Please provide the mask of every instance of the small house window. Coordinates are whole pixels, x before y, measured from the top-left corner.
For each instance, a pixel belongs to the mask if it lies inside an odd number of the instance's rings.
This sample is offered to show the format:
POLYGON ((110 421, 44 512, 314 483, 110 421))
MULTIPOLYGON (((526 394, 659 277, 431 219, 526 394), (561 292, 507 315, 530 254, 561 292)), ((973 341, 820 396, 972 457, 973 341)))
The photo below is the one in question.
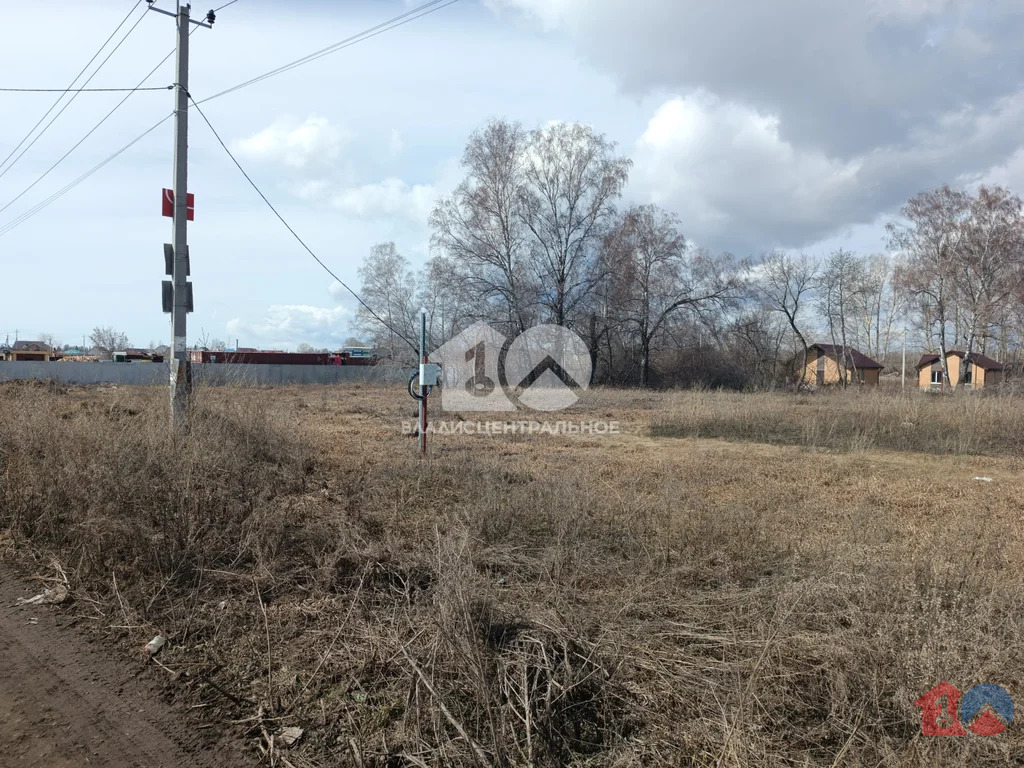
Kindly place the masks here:
POLYGON ((936 385, 941 385, 943 382, 943 373, 941 369, 933 369, 931 372, 931 384, 936 385))

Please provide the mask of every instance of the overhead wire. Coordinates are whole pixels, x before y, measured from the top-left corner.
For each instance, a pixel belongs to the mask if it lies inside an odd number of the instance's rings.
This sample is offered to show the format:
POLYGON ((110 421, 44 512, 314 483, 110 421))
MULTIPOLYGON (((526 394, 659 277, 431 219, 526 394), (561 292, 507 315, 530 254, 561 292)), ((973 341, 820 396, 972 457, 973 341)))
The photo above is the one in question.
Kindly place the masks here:
MULTIPOLYGON (((0 213, 4 212, 45 178, 110 118, 135 92, 136 88, 128 93, 97 123, 76 143, 34 181, 19 194, 0 208, 0 213)), ((139 88, 176 52, 172 49, 138 84, 139 88)))
MULTIPOLYGON (((72 88, 126 22, 142 1, 138 0, 91 58, 69 84, 68 89, 72 88)), ((29 138, 39 126, 60 102, 63 98, 63 95, 56 99, 53 103, 32 128, 18 144, 0 163, 0 168, 2 168, 10 158, 29 138)))
MULTIPOLYGON (((40 212, 65 194, 69 192, 154 130, 172 116, 173 111, 130 142, 70 183, 47 198, 0 227, 0 238, 4 235, 40 212)), ((36 184, 58 165, 124 103, 131 93, 123 99, 81 140, 29 187, 29 189, 36 184)), ((139 83, 140 87, 150 77, 176 52, 173 48, 139 83)), ((19 196, 2 208, 1 212, 26 193, 26 188, 19 196)), ((200 27, 196 26, 190 31, 190 36, 200 27)))
MULTIPOLYGON (((53 124, 67 109, 77 98, 81 91, 73 94, 53 117, 36 135, 26 147, 0 172, 0 178, 7 174, 14 166, 48 130, 53 124)), ((83 83, 83 87, 87 85, 99 72, 103 67, 123 44, 139 25, 146 16, 145 11, 129 29, 121 39, 112 49, 83 83)), ((125 22, 139 5, 141 0, 138 1, 125 19, 125 22)), ((124 24, 124 20, 118 28, 124 24)), ((63 96, 58 98, 59 102, 63 96)))
POLYGON ((169 90, 173 88, 173 84, 166 86, 158 86, 139 88, 67 88, 63 89, 41 88, 8 88, 0 87, 0 92, 50 93, 82 93, 105 92, 146 91, 169 90))
POLYGON ((67 185, 36 205, 0 227, 0 238, 4 235, 41 211, 62 196, 76 187, 102 168, 140 141, 173 116, 173 112, 171 112, 141 134, 67 185))
POLYGON ((238 169, 264 202, 289 232, 327 274, 351 294, 368 313, 399 338, 407 343, 418 354, 418 347, 407 337, 383 319, 350 287, 333 272, 328 266, 307 244, 270 201, 242 166, 223 140, 194 98, 189 93, 189 99, 211 131, 220 145, 238 169))
POLYGON ((243 82, 202 99, 201 104, 229 94, 295 68, 384 33, 452 5, 460 0, 431 0, 423 4, 329 46, 243 82))
MULTIPOLYGON (((331 276, 357 299, 374 317, 416 350, 415 344, 383 321, 354 291, 334 274, 299 237, 272 205, 255 184, 230 152, 199 108, 200 104, 241 89, 381 34, 454 4, 460 0, 430 0, 430 1, 332 45, 225 90, 197 102, 189 95, 190 99, 238 168, 275 214, 310 254, 331 276)), ((129 148, 173 115, 172 113, 86 173, 48 198, 6 224, 0 226, 0 237, 44 209, 129 148)), ((0 209, 0 214, 43 179, 110 117, 138 88, 129 93, 96 126, 28 188, 0 209)), ((140 89, 145 82, 175 51, 171 50, 139 84, 140 89)), ((222 9, 238 1, 232 0, 221 7, 222 9)), ((199 28, 195 26, 190 35, 199 28)))

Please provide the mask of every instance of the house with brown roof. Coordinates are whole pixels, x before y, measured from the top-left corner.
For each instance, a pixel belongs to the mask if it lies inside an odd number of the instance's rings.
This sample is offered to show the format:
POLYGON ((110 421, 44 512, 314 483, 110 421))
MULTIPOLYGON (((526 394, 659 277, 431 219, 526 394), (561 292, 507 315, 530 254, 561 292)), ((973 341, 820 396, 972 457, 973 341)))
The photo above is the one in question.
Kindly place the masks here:
POLYGON ((54 359, 54 350, 46 343, 39 341, 16 341, 14 345, 6 352, 5 358, 9 361, 49 361, 54 359))
MULTIPOLYGON (((842 346, 816 343, 809 347, 807 363, 799 377, 802 384, 809 386, 823 386, 839 384, 842 379, 842 346)), ((846 347, 846 379, 848 383, 855 383, 867 386, 878 386, 880 371, 885 367, 852 347, 846 347)), ((798 371, 802 361, 802 353, 795 360, 798 371)))
MULTIPOLYGON (((973 352, 969 357, 963 386, 975 389, 995 386, 1003 379, 1005 368, 1002 364, 978 352, 973 352)), ((940 354, 924 354, 917 365, 920 389, 943 389, 943 374, 940 354)), ((956 387, 960 376, 961 363, 965 355, 964 351, 948 350, 946 357, 950 387, 956 387)))

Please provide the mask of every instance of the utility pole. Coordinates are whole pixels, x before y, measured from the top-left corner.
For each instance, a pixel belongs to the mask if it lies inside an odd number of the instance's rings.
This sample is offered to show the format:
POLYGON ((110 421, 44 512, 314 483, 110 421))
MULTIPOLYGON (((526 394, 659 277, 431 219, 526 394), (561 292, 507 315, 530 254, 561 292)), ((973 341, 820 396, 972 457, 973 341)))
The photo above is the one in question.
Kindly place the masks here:
POLYGON ((411 396, 418 401, 419 409, 417 433, 419 452, 425 455, 427 447, 428 414, 427 399, 433 387, 440 383, 441 369, 439 365, 428 363, 428 357, 426 343, 426 308, 420 311, 420 349, 418 370, 414 370, 409 381, 408 389, 411 396), (414 390, 413 383, 419 378, 418 392, 414 390))
POLYGON ((179 4, 175 14, 155 7, 152 0, 148 0, 150 10, 174 17, 176 21, 176 66, 174 124, 173 221, 172 244, 173 260, 171 272, 171 309, 172 341, 169 365, 169 384, 172 430, 183 430, 186 426, 186 417, 192 381, 187 345, 187 314, 190 309, 188 277, 189 267, 187 237, 188 203, 187 178, 189 75, 189 39, 191 24, 210 28, 216 18, 212 10, 207 14, 206 23, 190 20, 190 4, 179 4))
POLYGON ((174 151, 174 173, 173 177, 174 205, 172 244, 174 257, 173 266, 172 357, 170 363, 170 396, 172 429, 183 430, 191 387, 191 366, 188 358, 186 325, 187 311, 186 297, 187 245, 187 147, 188 107, 189 8, 188 4, 177 7, 177 52, 176 61, 174 151))
POLYGON ((426 346, 426 308, 420 312, 420 375, 419 424, 419 448, 421 454, 425 454, 427 447, 427 425, 428 421, 427 404, 427 397, 429 393, 428 380, 425 368, 428 361, 426 346))
POLYGON ((902 365, 901 376, 901 387, 905 392, 906 386, 906 361, 907 339, 907 328, 905 327, 903 331, 902 365))

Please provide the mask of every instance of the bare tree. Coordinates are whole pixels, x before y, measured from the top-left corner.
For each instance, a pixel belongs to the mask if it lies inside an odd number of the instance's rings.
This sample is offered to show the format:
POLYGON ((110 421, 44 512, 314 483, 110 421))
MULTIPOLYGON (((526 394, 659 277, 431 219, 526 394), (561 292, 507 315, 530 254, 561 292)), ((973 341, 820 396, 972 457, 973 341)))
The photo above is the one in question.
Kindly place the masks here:
POLYGON ((519 333, 529 327, 535 292, 528 266, 530 234, 523 222, 524 164, 529 138, 519 124, 493 120, 482 130, 471 135, 461 160, 468 174, 451 195, 438 203, 431 217, 432 245, 449 259, 448 266, 459 274, 464 287, 478 298, 476 309, 483 319, 501 323, 509 333, 519 333))
POLYGON ((472 298, 453 261, 441 254, 429 260, 419 275, 418 299, 420 306, 427 310, 427 328, 428 344, 432 350, 457 334, 462 327, 471 323, 476 314, 472 298))
POLYGON ((61 343, 53 334, 45 332, 39 334, 39 340, 52 349, 60 349, 61 343))
POLYGON ((986 338, 1008 304, 1019 289, 1024 271, 1024 217, 1021 199, 1003 188, 982 186, 969 202, 969 215, 962 249, 958 249, 953 275, 961 316, 964 320, 965 355, 961 358, 957 387, 966 385, 971 357, 979 340, 986 338))
POLYGON ((393 242, 375 245, 359 271, 362 288, 362 298, 374 313, 361 306, 357 313, 356 326, 358 330, 372 340, 373 346, 385 353, 389 360, 403 360, 409 357, 411 340, 418 338, 417 314, 419 308, 416 303, 416 281, 407 261, 397 250, 393 242))
POLYGON ((91 333, 89 339, 93 347, 99 349, 107 355, 111 355, 117 351, 122 351, 130 347, 130 341, 127 335, 111 327, 95 327, 91 333))
POLYGON ((903 316, 906 309, 906 295, 896 278, 898 260, 888 254, 881 253, 868 256, 864 261, 862 273, 862 283, 854 297, 857 334, 861 338, 868 355, 880 360, 884 359, 890 348, 895 324, 903 316))
POLYGON ((950 381, 947 363, 947 353, 950 348, 950 341, 956 338, 957 302, 955 271, 966 244, 971 198, 965 193, 945 186, 932 191, 921 193, 911 199, 901 210, 903 221, 890 223, 887 227, 891 248, 902 251, 905 260, 899 272, 901 283, 913 299, 927 337, 937 339, 944 384, 950 381))
POLYGON ((779 364, 789 327, 785 319, 777 312, 773 312, 763 307, 748 307, 729 323, 727 331, 731 344, 730 357, 736 359, 748 374, 748 385, 756 388, 773 387, 780 382, 779 364))
POLYGON ((722 307, 739 296, 740 281, 727 257, 714 257, 704 250, 688 250, 676 216, 651 205, 631 208, 610 238, 605 250, 612 254, 622 281, 624 320, 633 330, 639 346, 641 383, 646 387, 650 382, 652 347, 668 320, 677 313, 685 311, 696 317, 722 307))
POLYGON ((615 155, 615 145, 586 125, 558 123, 531 133, 529 147, 524 158, 521 216, 532 237, 530 241, 533 269, 541 287, 540 302, 547 312, 549 322, 570 327, 577 319, 576 314, 603 275, 597 257, 602 238, 611 227, 615 211, 614 205, 627 181, 632 160, 615 155))
POLYGON ((780 251, 775 251, 766 255, 762 263, 756 289, 762 303, 769 311, 781 313, 801 346, 802 356, 799 384, 803 383, 803 374, 808 363, 809 347, 803 328, 806 305, 815 285, 819 266, 805 255, 796 256, 780 251))
POLYGON ((846 387, 849 383, 851 368, 849 336, 848 330, 855 306, 858 302, 858 294, 864 285, 863 264, 853 252, 838 248, 827 257, 817 281, 818 307, 826 322, 834 349, 839 349, 836 356, 839 369, 841 386, 846 387))

